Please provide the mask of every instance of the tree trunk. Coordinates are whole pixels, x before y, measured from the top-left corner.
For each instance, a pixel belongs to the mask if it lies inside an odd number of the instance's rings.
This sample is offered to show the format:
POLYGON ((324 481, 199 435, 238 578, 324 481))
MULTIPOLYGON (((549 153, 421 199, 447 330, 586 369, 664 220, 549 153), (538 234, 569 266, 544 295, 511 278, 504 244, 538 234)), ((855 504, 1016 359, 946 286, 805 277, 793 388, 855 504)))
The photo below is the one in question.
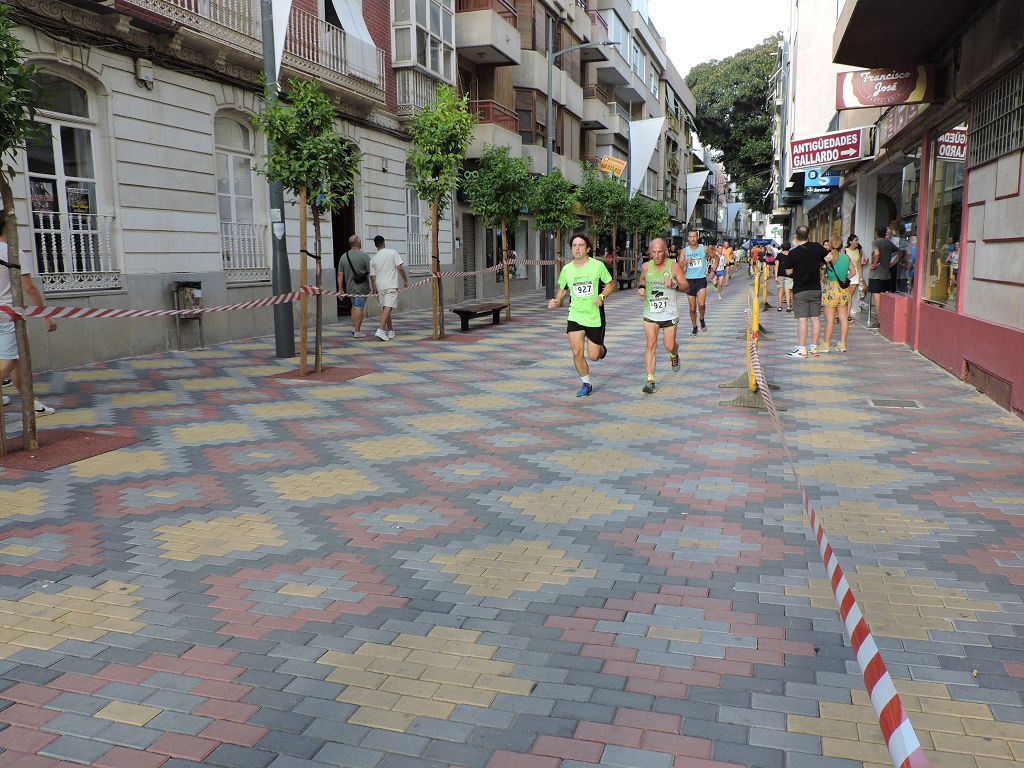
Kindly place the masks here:
POLYGON ((314 205, 313 212, 314 238, 316 259, 315 260, 315 284, 318 290, 315 299, 315 335, 314 358, 314 370, 317 374, 322 372, 322 343, 323 321, 323 297, 319 292, 322 286, 322 266, 320 213, 318 208, 314 205))
POLYGON ((433 340, 444 338, 443 319, 443 297, 440 274, 439 248, 439 198, 432 201, 431 210, 431 264, 432 280, 433 340))
MULTIPOLYGON (((299 201, 299 232, 300 240, 299 244, 300 258, 300 289, 304 289, 308 282, 307 247, 307 191, 304 187, 300 190, 299 201)), ((299 370, 300 376, 308 375, 308 319, 307 315, 308 305, 308 297, 304 290, 300 295, 299 303, 300 307, 299 370)))
POLYGON ((505 313, 506 322, 511 319, 510 288, 510 274, 508 262, 508 253, 507 230, 506 224, 503 220, 501 224, 502 248, 502 258, 504 285, 504 292, 506 308, 505 313))
POLYGON ((611 250, 613 258, 613 277, 617 282, 620 272, 620 263, 618 259, 617 242, 617 238, 618 228, 617 224, 613 224, 612 229, 612 233, 611 250))
MULTIPOLYGON (((21 388, 22 402, 23 450, 38 450, 38 443, 34 405, 34 392, 30 351, 26 324, 23 318, 15 320, 16 336, 19 352, 19 358, 17 370, 21 388)), ((18 231, 13 194, 5 174, 0 168, 0 197, 3 203, 3 210, 8 247, 7 260, 13 265, 19 265, 19 254, 18 231)), ((24 306, 24 299, 19 272, 11 272, 12 297, 15 306, 24 306)))

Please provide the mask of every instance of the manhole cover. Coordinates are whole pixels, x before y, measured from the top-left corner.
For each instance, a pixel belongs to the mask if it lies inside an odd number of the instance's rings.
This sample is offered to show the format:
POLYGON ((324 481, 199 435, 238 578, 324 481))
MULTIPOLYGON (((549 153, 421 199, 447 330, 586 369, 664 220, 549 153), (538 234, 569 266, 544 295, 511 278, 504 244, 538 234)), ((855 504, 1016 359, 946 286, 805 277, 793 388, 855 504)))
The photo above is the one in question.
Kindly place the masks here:
POLYGON ((519 367, 530 367, 536 365, 538 361, 530 360, 518 360, 512 362, 512 365, 519 367))
POLYGON ((882 408, 909 408, 916 409, 923 407, 917 400, 901 399, 871 399, 869 401, 873 407, 882 408))

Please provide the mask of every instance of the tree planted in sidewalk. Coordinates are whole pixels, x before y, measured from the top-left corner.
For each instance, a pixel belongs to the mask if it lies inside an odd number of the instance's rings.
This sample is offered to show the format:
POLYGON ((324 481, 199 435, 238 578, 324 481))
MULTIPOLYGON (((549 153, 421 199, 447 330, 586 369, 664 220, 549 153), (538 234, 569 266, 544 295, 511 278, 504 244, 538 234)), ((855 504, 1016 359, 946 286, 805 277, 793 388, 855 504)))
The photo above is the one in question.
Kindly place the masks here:
POLYGON ((464 179, 463 185, 471 209, 482 218, 485 227, 501 228, 503 274, 505 288, 506 320, 511 318, 508 254, 508 233, 510 229, 514 232, 531 199, 535 179, 531 173, 529 164, 521 158, 511 155, 508 147, 487 146, 480 159, 477 171, 472 177, 464 179))
POLYGON ((431 270, 434 274, 432 303, 433 311, 433 339, 445 337, 443 284, 440 279, 439 240, 440 223, 452 201, 452 195, 459 182, 459 174, 467 152, 478 117, 468 109, 468 95, 460 97, 452 86, 438 85, 436 98, 416 114, 408 126, 413 143, 408 158, 413 171, 412 184, 419 197, 430 205, 431 244, 431 270))
MULTIPOLYGON (((8 249, 6 259, 12 266, 0 268, 9 270, 14 305, 21 307, 24 303, 20 274, 18 227, 11 184, 16 172, 6 161, 13 160, 16 152, 24 147, 27 141, 38 133, 38 127, 33 121, 38 102, 37 92, 33 79, 36 69, 25 61, 27 51, 13 32, 15 24, 10 4, 0 4, 0 190, 8 249)), ((31 360, 27 329, 24 319, 18 318, 15 322, 19 359, 17 371, 22 395, 23 450, 33 450, 38 448, 31 360)), ((3 422, 0 417, 0 456, 5 452, 5 437, 3 422)))
POLYGON ((772 138, 772 111, 768 106, 776 62, 776 53, 781 36, 781 32, 754 46, 722 60, 713 60, 694 66, 685 78, 696 100, 695 124, 702 143, 719 154, 726 170, 751 209, 766 213, 770 212, 771 204, 767 194, 771 185, 770 171, 773 153, 772 138))
MULTIPOLYGON (((592 230, 596 236, 610 236, 613 254, 616 250, 619 225, 629 199, 625 186, 610 174, 602 172, 592 164, 582 163, 583 181, 577 191, 580 204, 593 218, 592 230)), ((616 260, 613 264, 613 277, 618 278, 620 261, 616 260)))
MULTIPOLYGON (((318 289, 322 286, 321 218, 323 213, 347 204, 354 195, 361 154, 354 143, 336 133, 336 114, 328 96, 317 83, 292 79, 281 99, 268 98, 265 109, 253 117, 253 123, 267 138, 270 148, 265 164, 256 170, 298 197, 300 208, 300 283, 305 286, 308 278, 306 258, 313 257, 315 265, 315 284, 318 289), (307 250, 307 208, 312 211, 315 245, 312 255, 307 250)), ((318 292, 315 298, 315 351, 314 370, 319 373, 322 369, 323 296, 318 292)), ((300 375, 307 374, 307 297, 304 292, 300 298, 300 375)))
MULTIPOLYGON (((578 195, 572 185, 564 176, 557 167, 549 174, 539 177, 535 180, 528 209, 534 214, 536 228, 557 240, 557 266, 561 267, 561 256, 564 250, 564 232, 573 230, 580 223, 577 213, 578 195)), ((549 257, 546 252, 543 257, 549 257)))

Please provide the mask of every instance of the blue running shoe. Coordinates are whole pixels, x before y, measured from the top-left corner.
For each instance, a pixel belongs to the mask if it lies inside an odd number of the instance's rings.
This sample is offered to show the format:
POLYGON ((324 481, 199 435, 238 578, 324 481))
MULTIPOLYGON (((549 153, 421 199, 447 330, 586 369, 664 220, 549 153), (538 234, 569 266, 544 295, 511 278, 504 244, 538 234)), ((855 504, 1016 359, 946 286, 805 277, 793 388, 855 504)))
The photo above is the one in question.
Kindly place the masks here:
POLYGON ((593 391, 593 386, 589 383, 582 383, 580 388, 575 395, 578 397, 585 397, 590 395, 593 391))

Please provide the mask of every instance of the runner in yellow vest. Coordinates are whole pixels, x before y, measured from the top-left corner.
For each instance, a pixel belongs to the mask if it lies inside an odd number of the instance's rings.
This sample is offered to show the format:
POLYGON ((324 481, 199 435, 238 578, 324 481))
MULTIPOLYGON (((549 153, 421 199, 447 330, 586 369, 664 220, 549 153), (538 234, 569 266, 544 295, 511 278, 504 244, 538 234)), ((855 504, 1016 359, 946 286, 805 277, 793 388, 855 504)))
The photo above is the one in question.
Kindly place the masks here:
POLYGON ((581 379, 580 389, 576 393, 577 398, 589 396, 594 390, 589 374, 588 354, 591 361, 597 361, 606 357, 604 301, 614 290, 615 286, 607 267, 600 261, 589 256, 593 246, 586 233, 575 233, 570 241, 573 260, 564 266, 558 278, 558 292, 548 305, 549 310, 560 307, 566 296, 570 294, 570 305, 566 332, 569 338, 574 364, 581 379))
POLYGON ((651 259, 642 266, 641 285, 638 289, 638 296, 644 300, 643 320, 646 339, 645 357, 647 380, 642 390, 646 394, 653 394, 656 388, 655 381, 656 354, 659 331, 663 329, 663 343, 669 354, 672 372, 680 370, 679 349, 676 337, 679 314, 675 293, 684 293, 690 288, 683 269, 677 262, 668 260, 665 241, 658 237, 649 245, 651 259))

